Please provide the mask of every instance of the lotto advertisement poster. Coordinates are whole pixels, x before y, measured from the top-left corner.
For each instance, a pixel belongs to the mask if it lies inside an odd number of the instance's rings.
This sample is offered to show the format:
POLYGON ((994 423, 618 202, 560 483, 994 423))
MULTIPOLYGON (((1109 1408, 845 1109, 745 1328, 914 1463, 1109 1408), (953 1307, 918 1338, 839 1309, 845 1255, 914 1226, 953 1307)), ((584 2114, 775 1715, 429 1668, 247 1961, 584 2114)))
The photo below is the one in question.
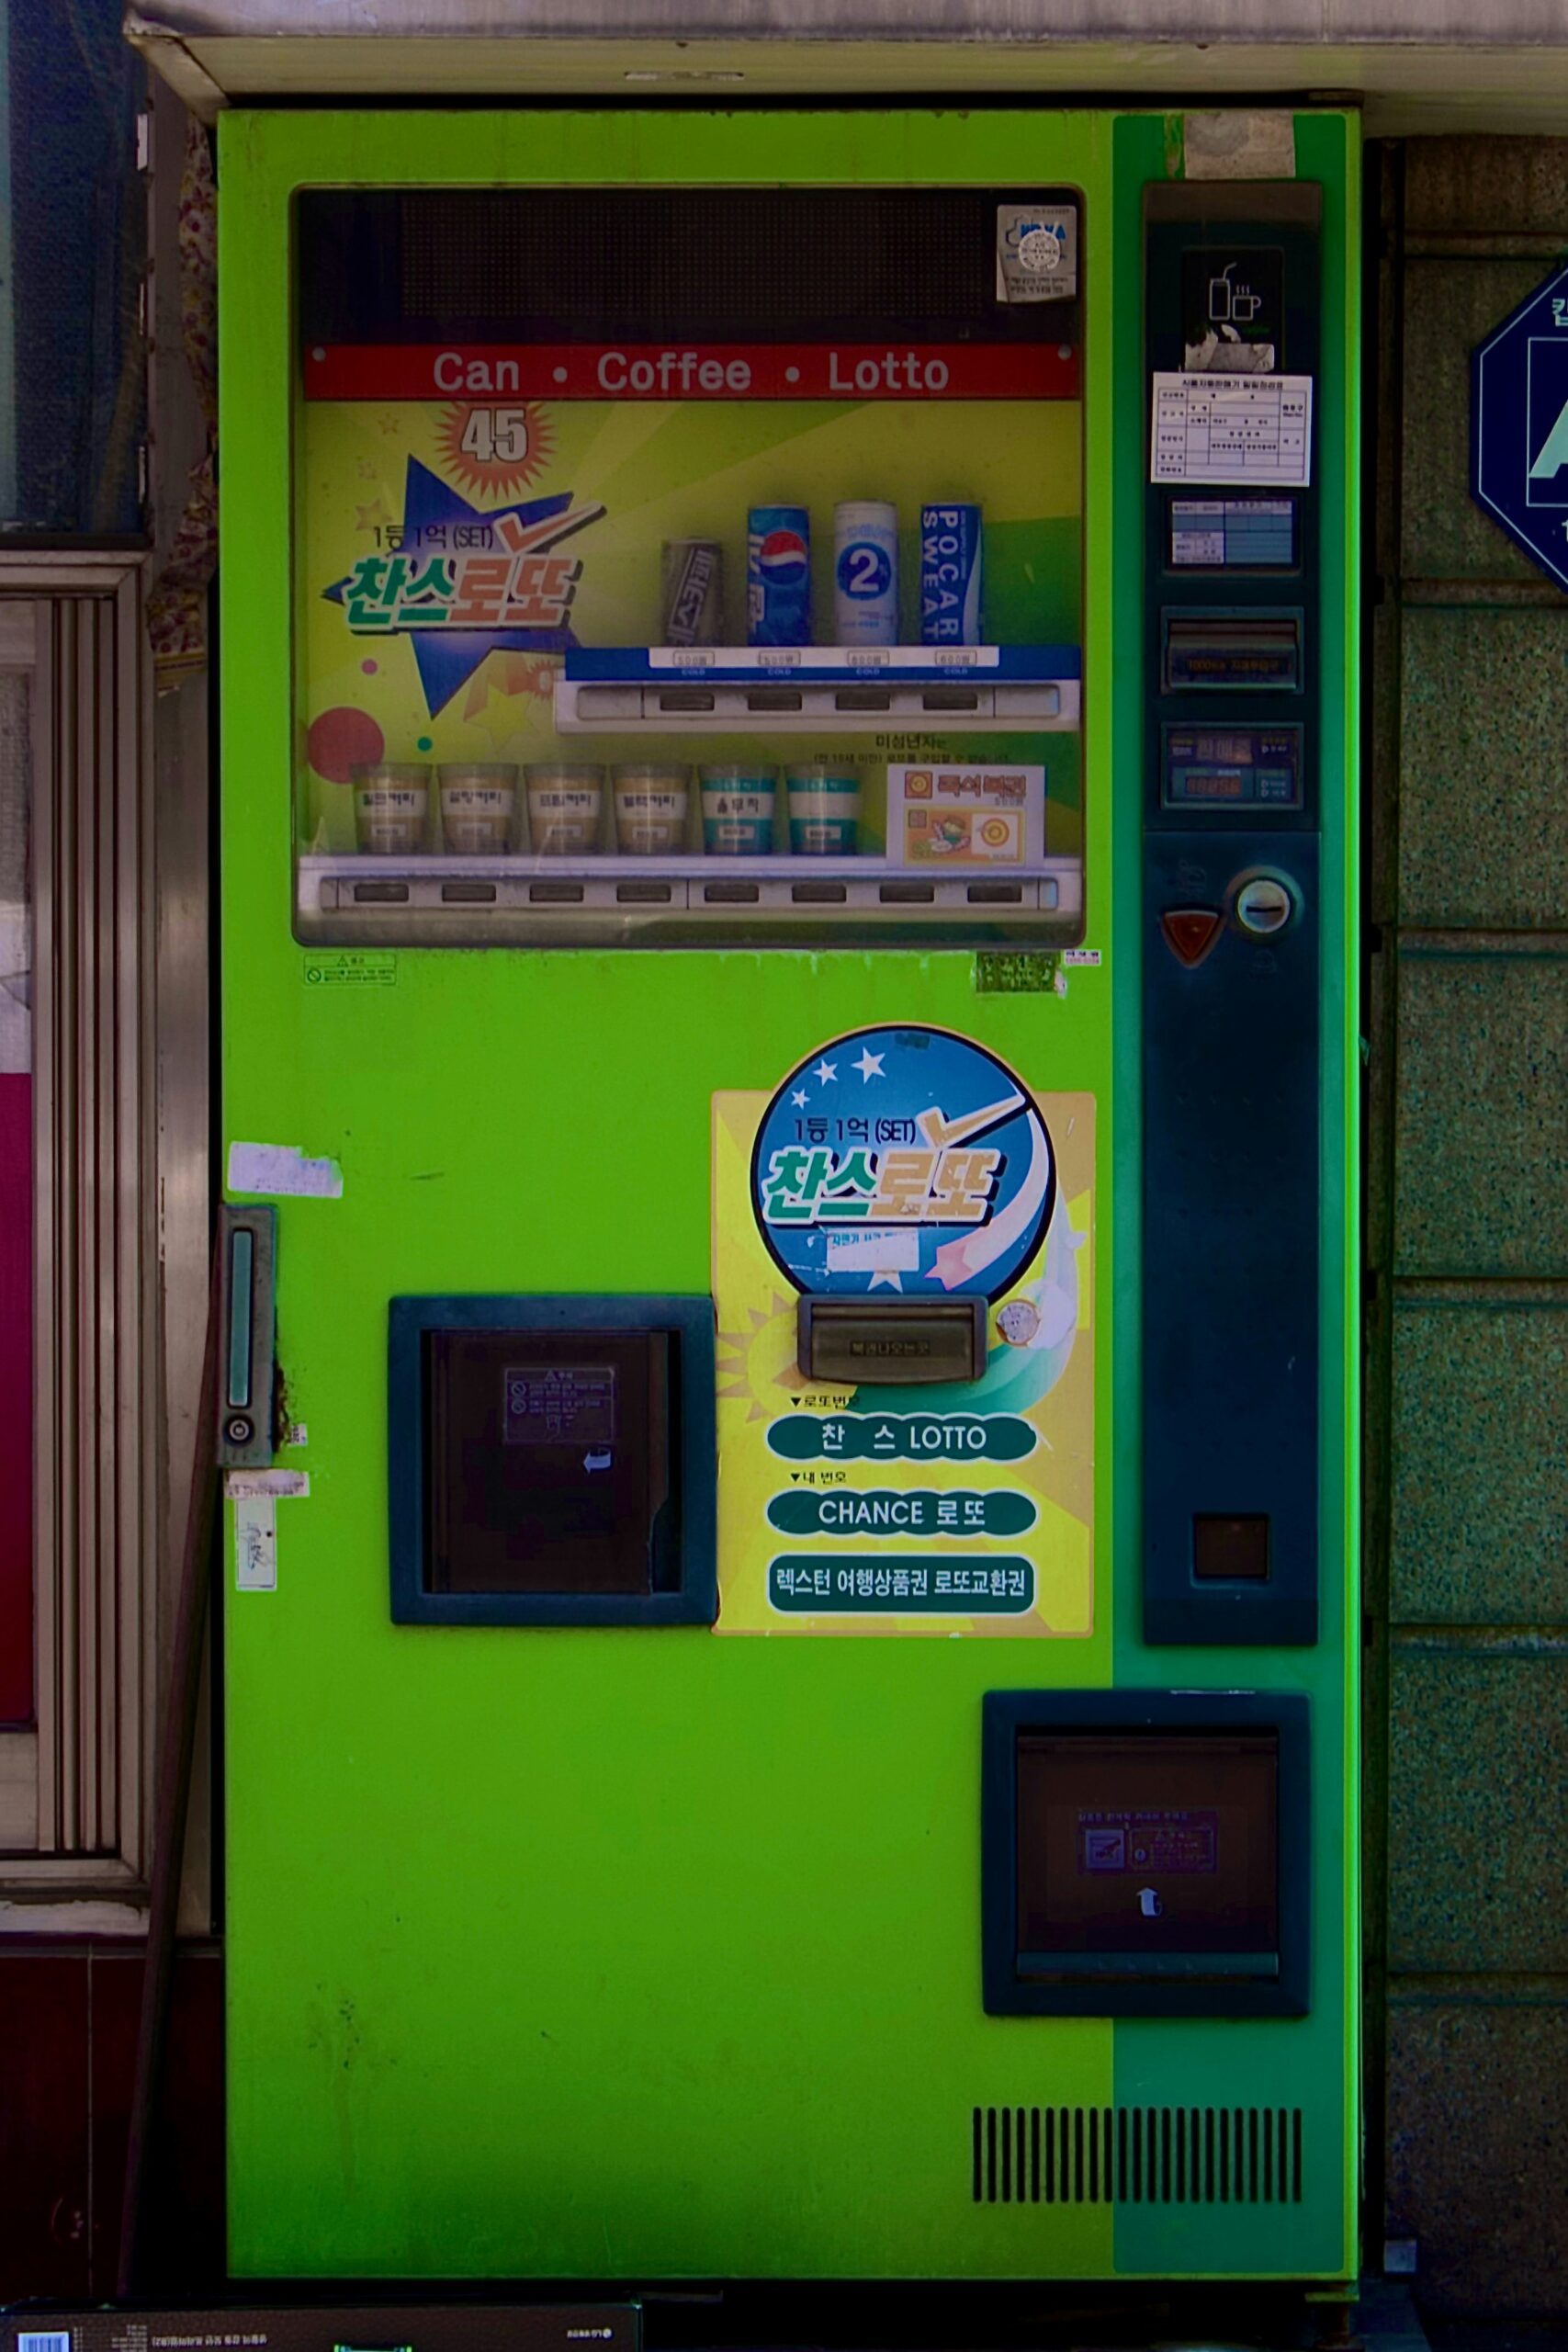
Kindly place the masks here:
MULTIPOLYGON (((919 643, 921 503, 948 499, 982 509, 985 641, 1019 645, 1077 643, 1081 437, 1075 357, 1055 350, 860 356, 815 349, 682 354, 669 366, 576 347, 476 356, 461 351, 313 346, 304 354, 298 545, 301 575, 299 848, 344 854, 355 848, 352 772, 385 761, 519 763, 559 757, 552 689, 568 650, 653 647, 664 642, 662 551, 666 542, 703 539, 720 548, 719 643, 745 645, 748 511, 784 503, 808 511, 815 642, 833 642, 833 516, 839 502, 876 498, 897 506, 901 637, 919 643)), ((889 764, 995 761, 997 745, 951 733, 847 737, 792 737, 790 753, 852 758, 863 776, 866 848, 885 841, 889 764)), ((1077 737, 1020 737, 1008 752, 1043 774, 1046 854, 1069 855, 1080 849, 1077 737)), ((976 863, 1011 845, 1008 812, 984 809, 936 841, 976 863)), ((703 735, 705 758, 744 757, 748 745, 703 735)))
POLYGON ((1084 1092, 1037 1096, 986 1047, 942 1030, 914 1026, 866 1029, 814 1048, 773 1092, 723 1091, 713 1098, 713 1278, 717 1314, 720 1634, 1088 1636, 1093 1626, 1094 1097, 1084 1092), (988 1361, 978 1381, 824 1388, 799 1374, 796 1316, 801 1294, 910 1299, 984 1297, 988 1361))

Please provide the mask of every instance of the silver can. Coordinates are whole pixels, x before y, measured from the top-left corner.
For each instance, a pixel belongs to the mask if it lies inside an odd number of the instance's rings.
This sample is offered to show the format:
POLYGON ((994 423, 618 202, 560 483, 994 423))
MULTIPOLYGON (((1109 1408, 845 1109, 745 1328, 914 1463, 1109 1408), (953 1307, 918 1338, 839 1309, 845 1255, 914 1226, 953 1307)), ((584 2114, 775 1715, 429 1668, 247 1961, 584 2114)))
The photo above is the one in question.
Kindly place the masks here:
POLYGON ((663 542, 662 556, 663 643, 672 646, 705 646, 719 643, 721 632, 723 571, 722 548, 718 542, 698 538, 663 542))

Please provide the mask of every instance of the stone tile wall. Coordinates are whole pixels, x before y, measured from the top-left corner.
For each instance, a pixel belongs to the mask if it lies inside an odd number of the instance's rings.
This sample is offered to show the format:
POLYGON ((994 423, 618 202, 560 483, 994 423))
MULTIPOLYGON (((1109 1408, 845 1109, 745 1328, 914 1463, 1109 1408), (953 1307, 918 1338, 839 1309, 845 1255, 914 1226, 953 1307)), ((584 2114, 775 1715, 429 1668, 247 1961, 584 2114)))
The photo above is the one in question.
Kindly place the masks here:
POLYGON ((1473 506, 1468 487, 1470 349, 1568 253, 1568 141, 1433 138, 1383 152, 1368 185, 1381 213, 1372 755, 1368 1428, 1369 1770, 1373 2163, 1392 2230, 1418 2237, 1420 2299, 1430 2312, 1539 2314, 1568 2310, 1568 603, 1473 506))

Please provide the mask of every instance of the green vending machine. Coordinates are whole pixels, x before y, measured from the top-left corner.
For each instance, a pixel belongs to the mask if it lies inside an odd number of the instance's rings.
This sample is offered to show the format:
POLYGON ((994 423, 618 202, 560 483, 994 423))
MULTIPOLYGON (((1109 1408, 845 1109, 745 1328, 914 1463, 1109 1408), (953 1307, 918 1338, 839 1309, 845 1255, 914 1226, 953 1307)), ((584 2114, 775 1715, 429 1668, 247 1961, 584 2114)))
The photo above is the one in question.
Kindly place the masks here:
POLYGON ((220 120, 223 500, 222 1016, 229 1291, 225 1664, 230 2261, 239 2277, 571 2280, 1274 2278, 1333 2288, 1357 2272, 1358 2004, 1354 1370, 1357 125, 1341 112, 1300 112, 1269 179, 1187 177, 1167 118, 1136 112, 232 111, 220 120))

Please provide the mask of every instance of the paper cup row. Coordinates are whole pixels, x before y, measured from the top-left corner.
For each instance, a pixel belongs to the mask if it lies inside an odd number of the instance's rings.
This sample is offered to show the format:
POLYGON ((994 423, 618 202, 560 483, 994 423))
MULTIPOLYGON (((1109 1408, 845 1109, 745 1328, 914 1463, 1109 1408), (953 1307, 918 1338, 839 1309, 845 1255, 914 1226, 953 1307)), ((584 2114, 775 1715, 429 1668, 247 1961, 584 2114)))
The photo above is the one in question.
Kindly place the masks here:
MULTIPOLYGON (((615 852, 637 855, 679 854, 686 846, 694 771, 682 763, 647 762, 605 767, 586 762, 529 763, 524 770, 530 847, 535 854, 589 856, 601 849, 607 795, 615 852)), ((458 855, 505 854, 516 838, 517 767, 489 763, 435 766, 440 848, 458 855)), ((774 852, 780 785, 776 768, 728 763, 697 768, 704 851, 714 855, 763 855, 774 852)), ((352 777, 358 847, 367 854, 419 854, 430 845, 433 769, 425 763, 391 763, 356 769, 352 777)), ((785 768, 783 778, 788 850, 794 854, 854 854, 859 838, 861 786, 852 768, 816 760, 785 768)))

